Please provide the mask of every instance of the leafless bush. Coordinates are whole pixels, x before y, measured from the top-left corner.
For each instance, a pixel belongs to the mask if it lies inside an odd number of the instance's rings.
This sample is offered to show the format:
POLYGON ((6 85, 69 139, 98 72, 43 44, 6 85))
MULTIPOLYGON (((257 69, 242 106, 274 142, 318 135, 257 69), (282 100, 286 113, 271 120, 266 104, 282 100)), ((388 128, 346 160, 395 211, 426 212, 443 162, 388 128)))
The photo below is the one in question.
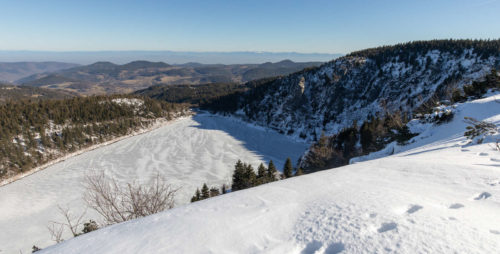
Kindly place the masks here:
POLYGON ((481 144, 484 138, 484 136, 495 134, 498 130, 496 125, 492 123, 484 121, 480 121, 475 119, 471 117, 465 117, 463 121, 470 125, 466 127, 467 131, 464 134, 465 138, 466 137, 471 141, 478 137, 480 137, 477 141, 478 144, 481 144))
POLYGON ((84 199, 89 207, 93 209, 103 216, 106 224, 114 224, 157 213, 164 210, 174 208, 174 197, 177 190, 167 183, 165 179, 158 173, 152 177, 146 185, 141 185, 136 182, 120 185, 117 180, 111 177, 107 177, 104 173, 93 173, 86 176, 85 181, 86 193, 85 191, 84 199))
POLYGON ((48 228, 52 239, 54 241, 57 243, 63 242, 62 235, 66 227, 71 233, 75 237, 82 234, 78 232, 81 225, 83 225, 82 220, 86 213, 86 210, 79 215, 80 216, 75 216, 71 213, 69 208, 64 208, 58 205, 59 214, 60 213, 64 219, 64 222, 50 221, 48 228))
POLYGON ((50 233, 51 237, 51 239, 57 243, 63 242, 62 235, 64 229, 64 225, 62 224, 51 222, 48 227, 47 227, 50 233))

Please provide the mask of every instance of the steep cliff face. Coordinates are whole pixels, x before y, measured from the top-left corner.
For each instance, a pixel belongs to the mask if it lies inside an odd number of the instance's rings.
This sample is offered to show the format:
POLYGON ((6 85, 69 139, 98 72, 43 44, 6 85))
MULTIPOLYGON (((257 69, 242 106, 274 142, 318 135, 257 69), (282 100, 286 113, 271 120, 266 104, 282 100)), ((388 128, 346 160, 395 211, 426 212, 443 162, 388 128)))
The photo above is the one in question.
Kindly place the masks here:
POLYGON ((498 67, 500 58, 499 41, 489 41, 487 49, 478 41, 471 41, 463 47, 456 41, 431 41, 405 44, 389 47, 356 52, 325 64, 320 67, 306 70, 273 80, 248 91, 241 96, 235 114, 250 122, 269 127, 291 136, 311 141, 316 140, 323 133, 331 135, 346 127, 351 126, 355 120, 359 124, 371 116, 397 111, 412 113, 416 109, 433 98, 448 99, 452 91, 472 82, 481 79, 494 68, 498 67))

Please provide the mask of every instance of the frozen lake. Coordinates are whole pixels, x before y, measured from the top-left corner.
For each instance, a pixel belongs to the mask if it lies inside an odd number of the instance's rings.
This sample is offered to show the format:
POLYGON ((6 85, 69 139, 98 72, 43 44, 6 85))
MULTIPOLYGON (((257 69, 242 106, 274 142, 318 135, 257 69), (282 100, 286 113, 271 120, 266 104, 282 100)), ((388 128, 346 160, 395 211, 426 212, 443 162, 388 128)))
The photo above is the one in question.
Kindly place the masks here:
MULTIPOLYGON (((307 148, 307 144, 297 142, 275 132, 252 126, 235 119, 205 114, 200 114, 189 118, 179 119, 153 131, 126 139, 104 147, 93 150, 54 165, 32 175, 0 188, 0 229, 0 253, 29 252, 34 244, 42 248, 53 243, 50 238, 47 226, 51 220, 63 221, 57 211, 57 205, 71 206, 76 213, 83 210, 82 194, 84 190, 82 184, 83 176, 90 170, 105 171, 121 181, 145 180, 158 171, 165 175, 173 186, 181 188, 176 197, 176 205, 187 204, 195 189, 205 182, 211 185, 229 184, 235 162, 239 159, 257 166, 261 162, 267 163, 271 158, 280 170, 288 156, 294 163, 307 148)), ((98 218, 95 214, 89 213, 87 217, 98 218)))

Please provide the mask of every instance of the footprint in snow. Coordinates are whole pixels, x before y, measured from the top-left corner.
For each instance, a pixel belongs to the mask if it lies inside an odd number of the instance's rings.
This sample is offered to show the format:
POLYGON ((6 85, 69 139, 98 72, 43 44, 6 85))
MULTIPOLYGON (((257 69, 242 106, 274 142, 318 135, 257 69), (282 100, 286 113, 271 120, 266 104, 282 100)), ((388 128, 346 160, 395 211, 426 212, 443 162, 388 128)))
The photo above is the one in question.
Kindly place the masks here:
POLYGON ((496 162, 500 162, 500 159, 492 158, 490 158, 490 160, 496 162))
POLYGON ((337 242, 338 243, 333 243, 328 246, 325 251, 324 254, 335 254, 340 253, 345 250, 345 247, 343 243, 337 242))
POLYGON ((450 204, 449 209, 459 209, 464 207, 464 205, 459 203, 455 203, 451 205, 450 204))
POLYGON ((487 192, 482 192, 482 193, 475 197, 474 200, 479 200, 486 199, 492 196, 491 195, 491 194, 487 192))
POLYGON ((313 254, 317 252, 323 245, 321 242, 314 240, 306 245, 304 249, 302 250, 301 254, 313 254))
POLYGON ((493 186, 500 185, 500 179, 496 180, 490 180, 486 182, 488 185, 493 186))
POLYGON ((407 214, 412 214, 422 209, 423 207, 419 205, 411 205, 407 211, 406 210, 407 214))
POLYGON ((389 231, 397 229, 397 224, 394 222, 391 222, 387 223, 382 223, 380 228, 377 230, 379 233, 383 233, 389 231))
POLYGON ((490 154, 483 152, 478 153, 479 156, 487 156, 490 154))
POLYGON ((493 234, 500 235, 500 231, 496 230, 490 230, 489 232, 493 234))

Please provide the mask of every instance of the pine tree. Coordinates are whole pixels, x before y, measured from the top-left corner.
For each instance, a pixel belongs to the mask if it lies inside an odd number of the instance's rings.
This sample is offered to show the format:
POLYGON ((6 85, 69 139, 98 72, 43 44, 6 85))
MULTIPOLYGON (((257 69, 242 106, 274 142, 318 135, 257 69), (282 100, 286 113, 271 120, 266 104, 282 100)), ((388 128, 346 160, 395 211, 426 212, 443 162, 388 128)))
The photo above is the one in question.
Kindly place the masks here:
POLYGON ((196 195, 192 196, 190 203, 191 202, 192 203, 198 201, 198 198, 197 200, 196 195))
POLYGON ((232 180, 232 184, 231 189, 232 191, 236 191, 244 188, 244 166, 240 159, 239 159, 235 165, 235 169, 233 173, 232 180))
POLYGON ((276 168, 272 160, 270 160, 268 167, 267 173, 268 181, 271 182, 276 180, 277 169, 276 168))
POLYGON ((302 168, 299 167, 296 171, 294 176, 298 176, 303 175, 303 171, 302 168))
POLYGON ((257 184, 262 184, 267 183, 267 168, 261 163, 258 168, 257 173, 257 184))
POLYGON ((202 188, 201 191, 201 199, 206 199, 210 197, 210 194, 208 186, 207 187, 206 183, 204 183, 202 188))
POLYGON ((201 200, 201 193, 199 189, 197 187, 196 193, 195 191, 195 196, 197 201, 200 200, 201 200))
POLYGON ((249 164, 244 164, 244 187, 245 189, 248 188, 254 187, 256 184, 256 180, 257 176, 253 167, 249 164))
POLYGON ((283 173, 285 178, 289 178, 293 176, 292 174, 293 172, 293 166, 290 158, 287 158, 287 159, 284 166, 283 173))

